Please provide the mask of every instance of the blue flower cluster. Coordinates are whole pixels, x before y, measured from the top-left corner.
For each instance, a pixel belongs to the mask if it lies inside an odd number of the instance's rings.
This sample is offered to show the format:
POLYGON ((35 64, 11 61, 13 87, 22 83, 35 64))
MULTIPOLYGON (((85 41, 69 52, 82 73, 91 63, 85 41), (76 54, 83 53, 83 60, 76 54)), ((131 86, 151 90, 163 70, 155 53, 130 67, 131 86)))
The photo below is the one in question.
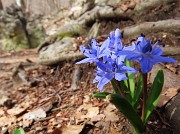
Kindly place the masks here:
POLYGON ((123 53, 119 53, 120 55, 124 53, 126 55, 126 59, 130 60, 134 60, 140 63, 141 69, 141 70, 143 73, 147 73, 151 71, 153 66, 154 65, 161 62, 175 62, 177 61, 171 58, 167 57, 165 57, 161 56, 163 52, 160 46, 158 45, 159 41, 157 41, 152 47, 151 44, 150 39, 148 40, 147 41, 143 35, 141 35, 137 40, 138 41, 134 42, 135 44, 135 50, 131 51, 124 51, 123 53))
POLYGON ((134 60, 140 63, 142 73, 146 73, 150 72, 154 64, 156 64, 160 62, 175 62, 175 60, 171 58, 159 56, 163 53, 157 41, 152 47, 150 40, 146 40, 144 36, 143 35, 138 38, 137 41, 135 41, 133 46, 126 46, 122 44, 121 37, 122 39, 121 33, 119 29, 116 29, 116 30, 110 33, 109 37, 105 40, 103 44, 101 45, 94 39, 93 38, 91 43, 87 48, 83 46, 80 47, 81 52, 87 57, 79 62, 77 62, 77 64, 86 63, 96 63, 97 66, 95 80, 94 78, 93 83, 98 82, 98 83, 97 87, 102 91, 104 85, 106 85, 110 80, 115 79, 119 81, 127 79, 126 74, 127 73, 137 73, 137 71, 133 68, 129 67, 124 64, 125 59, 132 60, 134 60))

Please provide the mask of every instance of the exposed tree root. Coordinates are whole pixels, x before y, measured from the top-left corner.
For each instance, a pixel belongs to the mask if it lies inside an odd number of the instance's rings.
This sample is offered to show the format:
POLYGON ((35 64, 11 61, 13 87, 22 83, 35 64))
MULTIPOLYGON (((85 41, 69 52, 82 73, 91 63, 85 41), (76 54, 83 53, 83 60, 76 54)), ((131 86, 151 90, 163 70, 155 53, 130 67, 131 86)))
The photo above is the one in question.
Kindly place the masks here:
POLYGON ((145 22, 138 25, 125 28, 124 27, 124 31, 123 34, 124 38, 130 38, 139 36, 142 33, 147 33, 154 32, 152 33, 161 32, 174 33, 178 33, 180 30, 180 20, 172 19, 168 19, 170 20, 165 20, 154 22, 145 22))
POLYGON ((134 22, 142 22, 148 20, 153 20, 154 17, 158 15, 152 12, 151 17, 148 15, 150 11, 162 10, 163 8, 161 7, 167 7, 167 5, 170 7, 174 5, 179 1, 175 0, 165 0, 161 1, 157 0, 149 0, 147 1, 136 2, 134 1, 129 4, 130 5, 125 5, 125 9, 122 8, 124 1, 120 1, 118 5, 109 5, 108 2, 104 3, 104 5, 95 4, 93 9, 92 6, 90 9, 92 10, 87 11, 77 18, 78 19, 71 20, 66 24, 62 26, 58 32, 57 36, 62 37, 67 36, 71 36, 75 34, 81 35, 83 34, 84 36, 85 31, 83 31, 84 27, 89 28, 98 20, 100 22, 103 20, 111 19, 126 20, 130 20, 134 22), (142 19, 137 19, 137 18, 141 18, 142 19))
POLYGON ((45 59, 41 58, 39 63, 43 65, 51 65, 56 64, 63 61, 70 60, 75 60, 83 58, 85 56, 80 52, 76 52, 78 53, 73 52, 75 53, 64 54, 64 56, 55 57, 52 59, 45 59))

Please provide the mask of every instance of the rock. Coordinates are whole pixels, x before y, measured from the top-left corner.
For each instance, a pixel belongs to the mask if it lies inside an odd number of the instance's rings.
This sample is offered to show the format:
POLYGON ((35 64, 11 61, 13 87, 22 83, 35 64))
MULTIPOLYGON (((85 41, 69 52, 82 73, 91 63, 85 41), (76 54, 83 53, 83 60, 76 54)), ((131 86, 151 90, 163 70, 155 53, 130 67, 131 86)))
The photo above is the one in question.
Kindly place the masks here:
POLYGON ((167 89, 175 87, 180 86, 179 79, 179 77, 175 74, 169 70, 168 69, 164 69, 161 65, 158 64, 154 66, 151 72, 150 81, 152 84, 153 82, 153 81, 158 71, 162 69, 164 73, 164 84, 163 88, 167 89))
POLYGON ((99 29, 101 24, 96 22, 97 23, 94 23, 89 32, 87 37, 89 37, 91 39, 96 37, 99 36, 100 30, 101 29, 99 29))
POLYGON ((165 108, 166 110, 166 112, 170 120, 172 125, 173 125, 174 130, 174 134, 179 134, 180 132, 180 93, 175 97, 167 104, 165 108))
MULTIPOLYGON (((174 130, 175 128, 174 132, 175 134, 179 134, 180 132, 180 122, 179 124, 180 120, 180 93, 178 93, 175 97, 168 102, 167 103, 165 107, 165 111, 167 115, 167 117, 170 119, 171 125, 172 123, 174 130)), ((151 76, 150 81, 153 82, 153 78, 154 78, 158 70, 163 69, 164 72, 164 77, 165 79, 164 84, 164 88, 163 92, 166 92, 168 88, 178 87, 176 88, 180 87, 179 79, 180 79, 177 75, 167 69, 164 69, 159 65, 155 65, 153 68, 153 70, 151 72, 151 76)), ((160 97, 160 101, 161 99, 163 97, 160 97)))
POLYGON ((28 20, 25 16, 23 12, 17 5, 13 4, 5 10, 0 13, 1 18, 0 19, 0 29, 1 37, 2 37, 0 41, 2 44, 2 49, 5 50, 20 50, 24 48, 32 48, 36 47, 43 41, 45 37, 45 33, 43 30, 42 26, 40 26, 39 22, 31 21, 28 20))
POLYGON ((61 27, 60 27, 58 31, 55 32, 58 33, 53 36, 58 40, 63 38, 64 37, 72 37, 78 35, 83 35, 81 34, 85 33, 86 30, 84 29, 86 29, 84 24, 79 23, 75 21, 70 21, 72 22, 69 22, 61 27))
POLYGON ((108 5, 112 6, 116 6, 120 4, 120 3, 125 1, 121 0, 110 0, 112 1, 108 1, 108 5))
POLYGON ((70 14, 73 14, 71 16, 76 19, 77 18, 87 11, 91 9, 95 6, 94 1, 95 0, 79 0, 75 1, 75 2, 70 11, 70 14))
POLYGON ((114 12, 112 7, 110 6, 104 6, 103 9, 102 7, 100 11, 99 9, 99 14, 100 18, 109 18, 107 17, 112 18, 110 17, 115 16, 115 12, 114 12))
POLYGON ((40 44, 45 40, 45 32, 42 26, 39 21, 32 20, 34 21, 29 21, 27 25, 27 30, 30 36, 30 37, 32 48, 34 48, 38 46, 40 44))
POLYGON ((44 46, 43 50, 42 48, 39 54, 39 60, 40 64, 49 65, 56 64, 61 61, 68 60, 72 60, 73 58, 76 59, 78 57, 83 57, 82 53, 80 52, 75 53, 74 51, 78 49, 77 48, 76 44, 73 39, 74 38, 68 37, 64 37, 63 39, 54 43, 50 45, 45 48, 44 46))

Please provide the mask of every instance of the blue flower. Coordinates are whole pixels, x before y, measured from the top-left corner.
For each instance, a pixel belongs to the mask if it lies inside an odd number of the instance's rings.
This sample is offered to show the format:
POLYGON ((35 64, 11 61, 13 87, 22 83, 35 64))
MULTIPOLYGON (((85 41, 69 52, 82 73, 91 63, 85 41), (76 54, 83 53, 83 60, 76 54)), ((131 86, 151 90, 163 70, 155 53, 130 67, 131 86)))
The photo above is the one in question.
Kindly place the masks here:
POLYGON ((105 48, 104 46, 100 46, 95 39, 92 39, 91 44, 90 46, 89 44, 89 48, 83 47, 85 46, 80 46, 80 49, 81 51, 87 58, 84 59, 76 63, 76 64, 80 64, 90 62, 90 63, 94 62, 98 62, 100 58, 104 56, 105 54, 104 52, 105 48))
POLYGON ((113 60, 109 58, 108 61, 109 62, 104 63, 99 61, 99 62, 95 63, 97 64, 96 76, 94 80, 93 79, 93 83, 98 82, 99 82, 97 86, 100 90, 101 92, 104 86, 105 85, 114 78, 119 81, 127 79, 126 75, 124 74, 127 73, 136 73, 137 71, 133 68, 125 66, 124 63, 118 64, 118 58, 115 60, 113 60))
POLYGON ((114 59, 118 58, 119 60, 117 61, 122 62, 125 60, 126 55, 118 55, 117 57, 117 53, 118 53, 123 50, 128 50, 130 51, 135 49, 135 47, 133 46, 123 46, 121 39, 122 38, 121 33, 119 29, 114 30, 116 31, 111 32, 109 36, 104 42, 101 46, 97 42, 95 39, 92 39, 91 45, 87 48, 83 46, 80 46, 80 49, 81 51, 87 58, 84 59, 79 62, 75 63, 78 64, 84 63, 91 62, 89 63, 95 62, 95 63, 99 61, 102 58, 107 59, 103 57, 112 57, 110 58, 114 59))
POLYGON ((121 41, 122 36, 120 30, 121 29, 116 29, 116 30, 111 32, 109 36, 105 41, 103 44, 104 48, 105 46, 106 48, 104 52, 105 53, 107 57, 112 57, 110 58, 114 59, 118 58, 119 63, 124 61, 126 56, 127 55, 118 55, 118 53, 124 50, 128 50, 131 51, 135 49, 135 46, 127 46, 123 45, 122 40, 121 41))
POLYGON ((123 46, 122 39, 121 41, 122 36, 120 30, 121 29, 116 29, 116 30, 111 32, 109 36, 105 41, 103 45, 108 49, 105 50, 111 53, 115 53, 116 54, 118 52, 124 50, 122 49, 129 50, 133 50, 136 48, 133 46, 123 46))
POLYGON ((125 57, 129 60, 134 60, 140 63, 141 69, 141 70, 143 73, 147 73, 151 71, 153 66, 154 65, 160 62, 177 62, 173 59, 168 57, 165 57, 161 56, 163 52, 159 45, 158 46, 159 41, 157 41, 152 47, 150 40, 146 40, 144 36, 142 36, 138 38, 138 39, 135 43, 135 47, 137 48, 133 51, 127 51, 121 52, 121 54, 125 54, 125 52, 127 56, 125 57))

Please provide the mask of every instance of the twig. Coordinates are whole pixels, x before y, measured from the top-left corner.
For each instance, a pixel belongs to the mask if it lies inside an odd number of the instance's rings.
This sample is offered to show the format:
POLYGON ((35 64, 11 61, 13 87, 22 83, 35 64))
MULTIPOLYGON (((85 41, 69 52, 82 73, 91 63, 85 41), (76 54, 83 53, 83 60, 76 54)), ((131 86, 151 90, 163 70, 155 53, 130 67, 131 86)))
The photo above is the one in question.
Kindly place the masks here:
POLYGON ((53 81, 54 83, 56 79, 57 80, 60 75, 60 73, 59 68, 60 70, 60 65, 58 65, 55 71, 55 75, 54 76, 53 81))
POLYGON ((88 75, 88 76, 85 83, 84 89, 88 88, 87 87, 88 81, 89 83, 90 75, 88 75))
POLYGON ((113 80, 118 90, 122 97, 125 97, 125 95, 122 89, 118 86, 117 81, 118 80, 114 79, 113 80))
POLYGON ((64 109, 70 106, 71 105, 65 105, 57 108, 55 108, 51 110, 52 112, 62 109, 64 109))
POLYGON ((155 110, 163 124, 168 125, 166 126, 171 127, 170 124, 169 124, 165 121, 164 120, 161 116, 159 112, 155 109, 155 110))
POLYGON ((58 99, 58 104, 57 105, 59 106, 62 100, 59 94, 56 94, 56 95, 58 99))
POLYGON ((82 70, 80 66, 75 65, 75 69, 73 75, 70 89, 72 90, 76 90, 78 88, 77 84, 80 79, 81 79, 82 75, 82 70))
POLYGON ((51 116, 49 117, 43 118, 36 121, 35 122, 34 124, 36 124, 36 123, 48 120, 53 118, 55 117, 51 116))

